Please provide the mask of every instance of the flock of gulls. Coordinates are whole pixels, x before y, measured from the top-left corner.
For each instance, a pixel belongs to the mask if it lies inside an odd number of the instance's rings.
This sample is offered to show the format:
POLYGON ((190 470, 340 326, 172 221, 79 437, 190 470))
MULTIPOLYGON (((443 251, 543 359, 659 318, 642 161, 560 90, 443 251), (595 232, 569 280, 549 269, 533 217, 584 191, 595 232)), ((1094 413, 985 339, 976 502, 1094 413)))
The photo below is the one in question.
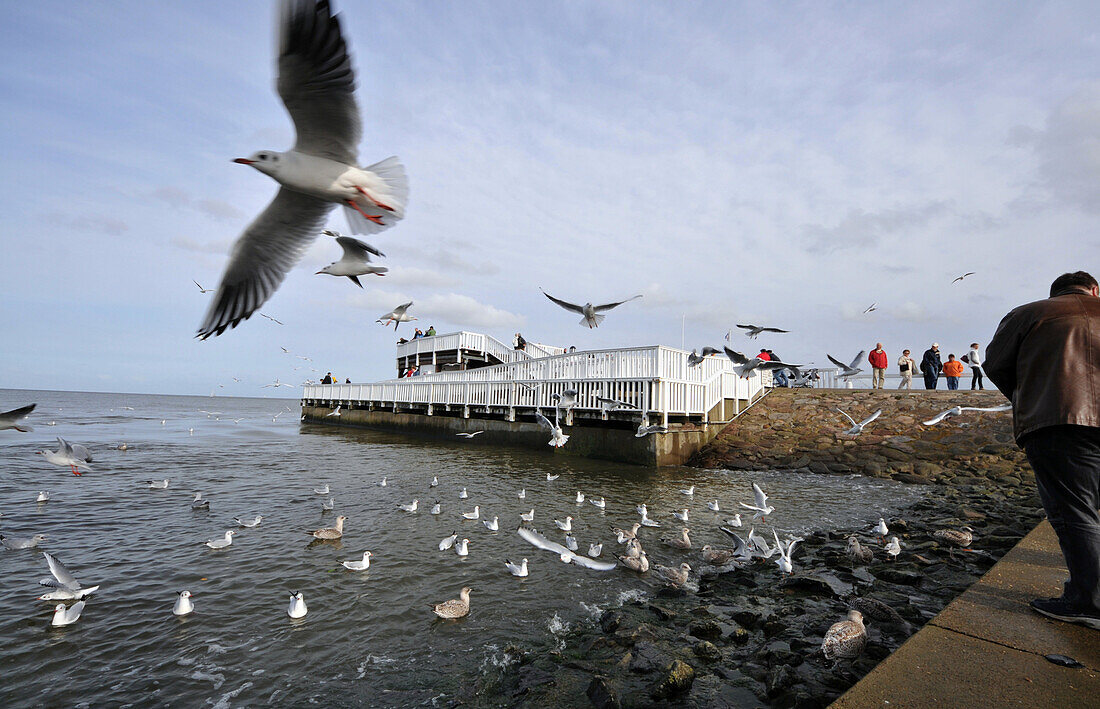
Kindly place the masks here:
MULTIPOLYGON (((394 514, 454 516, 456 528, 433 546, 440 553, 454 552, 459 558, 481 553, 482 544, 466 525, 473 523, 489 535, 510 528, 531 547, 552 553, 555 563, 569 564, 596 572, 612 572, 619 568, 651 579, 659 585, 696 590, 698 575, 729 572, 771 560, 781 577, 795 573, 795 552, 802 538, 781 532, 768 518, 781 513, 760 484, 752 483, 752 501, 738 500, 730 511, 715 497, 696 507, 697 501, 707 497, 694 485, 680 489, 685 504, 653 514, 647 503, 616 503, 578 491, 572 494, 554 492, 559 475, 546 473, 542 494, 545 498, 566 495, 576 508, 572 514, 544 520, 553 533, 545 534, 536 527, 537 507, 531 504, 528 489, 530 482, 515 493, 521 510, 487 510, 485 505, 469 503, 477 494, 455 485, 457 499, 464 501, 457 512, 445 512, 438 474, 426 484, 426 493, 438 499, 422 508, 418 497, 396 506, 394 514), (692 521, 716 527, 730 542, 725 546, 705 544, 697 548, 688 524, 692 521), (659 545, 682 560, 670 565, 651 563, 648 548, 659 545), (637 515, 635 522, 618 527, 604 521, 606 512, 624 512, 637 515), (607 554, 600 530, 605 529, 616 550, 607 554), (585 530, 592 538, 578 539, 578 531, 585 530), (770 525, 769 531, 758 531, 757 525, 770 525)), ((84 585, 53 553, 42 552, 51 576, 39 582, 50 589, 37 599, 56 603, 50 624, 58 628, 76 623, 100 585, 84 585)), ((862 611, 854 609, 826 632, 821 649, 827 659, 836 661, 858 657, 867 641, 862 611)), ((854 535, 848 539, 847 553, 854 563, 870 564, 879 553, 890 562, 902 553, 901 543, 881 517, 863 540, 854 535)), ((472 586, 465 586, 453 598, 429 605, 433 615, 454 621, 470 614, 472 586)), ((60 450, 45 459, 79 475, 91 460, 86 448, 61 440, 60 450)), ((234 536, 263 524, 263 515, 233 518, 237 527, 202 543, 218 553, 232 553, 234 536)), ((342 540, 348 517, 340 514, 330 526, 301 531, 316 543, 342 540)), ((941 544, 969 550, 974 531, 966 528, 937 530, 933 537, 941 544)), ((0 414, 0 430, 32 431, 24 419, 34 410, 34 404, 0 414)), ((2 546, 11 551, 34 549, 49 538, 45 534, 26 537, 0 536, 2 546)), ((501 572, 522 579, 531 575, 532 561, 527 558, 500 558, 501 572)), ((309 611, 303 591, 290 591, 286 614, 291 619, 303 619, 309 611)), ((174 599, 171 614, 184 617, 196 611, 191 591, 182 589, 174 599)), ((365 549, 360 556, 340 562, 348 572, 367 572, 374 553, 365 549)), ((336 507, 332 489, 328 483, 311 489, 322 500, 322 513, 336 507)), ((198 512, 210 510, 210 500, 197 491, 189 505, 198 512)), ((170 479, 145 481, 149 489, 168 489, 170 479)), ((51 496, 44 490, 35 501, 46 505, 51 496)), ((955 408, 938 416, 936 421, 958 413, 955 408)), ((385 476, 375 485, 388 486, 385 476)))

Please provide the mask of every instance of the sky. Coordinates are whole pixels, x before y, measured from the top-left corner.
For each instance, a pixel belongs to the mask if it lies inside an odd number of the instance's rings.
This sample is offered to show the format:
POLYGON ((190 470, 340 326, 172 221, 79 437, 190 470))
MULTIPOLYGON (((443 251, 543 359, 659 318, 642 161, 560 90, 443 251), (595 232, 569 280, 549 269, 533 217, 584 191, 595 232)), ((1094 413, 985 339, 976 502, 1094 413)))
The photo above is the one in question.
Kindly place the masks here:
MULTIPOLYGON (((334 241, 320 237, 261 311, 283 323, 256 316, 218 338, 193 338, 211 297, 193 284, 216 288, 234 240, 276 193, 273 180, 231 159, 293 145, 294 129, 274 90, 275 8, 268 2, 9 3, 0 32, 0 290, 0 387, 264 396, 275 379, 296 384, 326 371, 361 382, 392 377, 398 335, 373 321, 409 299, 416 327, 473 331, 583 349, 646 345, 719 346, 734 323, 755 322, 792 331, 754 341, 734 333, 737 349, 771 348, 786 361, 827 365, 826 352, 845 360, 881 341, 893 360, 903 347, 920 353, 936 340, 945 354, 988 341, 1002 315, 1016 305, 1045 297, 1051 281, 1066 270, 1100 271, 1100 18, 1093 3, 461 2, 344 2, 336 1, 357 74, 364 165, 397 154, 409 171, 410 197, 405 220, 368 240, 387 254, 388 276, 363 278, 365 288, 315 272, 341 255, 334 241), (572 302, 608 302, 642 294, 590 331, 539 290, 572 302)), ((343 214, 334 209, 328 226, 347 232, 343 214)))

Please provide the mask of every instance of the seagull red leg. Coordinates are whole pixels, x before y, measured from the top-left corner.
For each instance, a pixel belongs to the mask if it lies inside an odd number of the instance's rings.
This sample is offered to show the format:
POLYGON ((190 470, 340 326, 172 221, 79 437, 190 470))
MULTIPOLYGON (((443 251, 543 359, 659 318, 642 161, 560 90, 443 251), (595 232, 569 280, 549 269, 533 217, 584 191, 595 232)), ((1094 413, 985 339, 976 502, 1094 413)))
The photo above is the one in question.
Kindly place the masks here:
POLYGON ((356 189, 378 207, 387 211, 393 212, 395 210, 393 208, 377 200, 367 192, 361 186, 356 186, 356 189))
POLYGON ((354 209, 364 217, 380 226, 386 226, 382 221, 382 215, 370 215, 366 213, 352 200, 346 200, 347 204, 354 209))

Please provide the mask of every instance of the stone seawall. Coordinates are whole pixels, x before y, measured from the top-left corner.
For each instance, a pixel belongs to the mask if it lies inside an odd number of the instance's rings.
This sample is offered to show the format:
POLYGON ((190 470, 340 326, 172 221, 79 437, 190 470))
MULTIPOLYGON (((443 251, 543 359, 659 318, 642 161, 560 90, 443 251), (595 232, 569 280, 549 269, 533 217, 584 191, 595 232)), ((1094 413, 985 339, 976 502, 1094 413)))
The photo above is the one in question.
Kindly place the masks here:
POLYGON ((990 478, 1012 486, 1033 478, 1025 456, 1013 441, 1011 413, 966 412, 929 428, 920 423, 955 405, 989 407, 1007 403, 999 391, 929 391, 777 389, 758 405, 726 427, 716 438, 689 461, 695 467, 755 470, 784 469, 824 473, 858 473, 916 483, 948 482, 978 484, 990 478), (859 421, 881 407, 883 414, 857 437, 842 433, 851 425, 836 409, 841 408, 859 421))

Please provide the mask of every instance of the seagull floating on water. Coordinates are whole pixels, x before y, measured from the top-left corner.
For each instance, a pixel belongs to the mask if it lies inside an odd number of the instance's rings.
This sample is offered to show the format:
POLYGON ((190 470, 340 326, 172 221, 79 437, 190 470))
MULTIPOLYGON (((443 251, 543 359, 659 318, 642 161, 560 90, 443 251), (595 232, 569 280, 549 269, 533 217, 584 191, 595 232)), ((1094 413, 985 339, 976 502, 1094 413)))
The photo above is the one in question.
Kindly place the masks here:
POLYGON ((82 599, 67 608, 63 603, 57 604, 51 620, 51 626, 56 627, 66 626, 75 623, 80 617, 86 605, 86 601, 82 599))
POLYGON ((554 481, 556 480, 561 476, 557 474, 552 475, 548 472, 546 475, 546 480, 549 481, 554 481))
POLYGON ((596 543, 594 544, 590 544, 588 552, 588 556, 593 558, 601 556, 603 546, 602 543, 596 543))
POLYGON ((455 619, 464 617, 470 613, 470 594, 472 590, 470 587, 463 587, 460 591, 459 598, 445 601, 441 603, 431 605, 433 613, 437 616, 444 619, 455 619))
POLYGON ((434 488, 434 487, 438 486, 439 482, 437 476, 433 476, 433 478, 429 485, 430 488, 434 488))
POLYGON ((707 502, 707 508, 715 513, 720 511, 719 503, 717 499, 707 502))
POLYGON ((336 518, 335 527, 329 528, 323 528, 305 533, 319 540, 336 540, 341 538, 343 534, 343 527, 344 523, 348 518, 342 515, 336 518))
POLYGON ((457 538, 457 532, 452 532, 452 534, 444 538, 439 542, 438 547, 440 551, 444 551, 451 548, 454 545, 457 538))
POLYGON ((529 575, 528 566, 528 560, 524 557, 519 565, 515 564, 509 560, 504 561, 507 568, 511 574, 517 577, 526 577, 529 575))
POLYGON ((467 491, 465 487, 463 487, 458 496, 461 499, 467 499, 469 496, 467 491))
POLYGON ((736 513, 732 518, 726 520, 726 524, 730 526, 739 528, 742 527, 742 522, 740 513, 736 513))
POLYGON ((473 512, 463 513, 463 517, 468 520, 475 520, 479 519, 480 515, 480 509, 478 505, 475 505, 473 512))
POLYGON ((353 571, 364 571, 369 569, 371 555, 373 554, 369 551, 365 551, 361 560, 351 560, 341 562, 343 567, 353 571))
POLYGON ((328 495, 330 492, 330 485, 326 483, 323 487, 319 488, 314 488, 313 491, 315 494, 322 495, 328 495))
POLYGON ((298 619, 302 618, 307 614, 308 610, 307 606, 304 600, 304 594, 298 591, 293 591, 290 595, 290 600, 287 611, 288 616, 292 619, 298 619))
POLYGON ((322 501, 322 513, 328 511, 333 511, 335 505, 334 498, 330 497, 328 501, 322 501))
POLYGON ((187 589, 179 592, 172 611, 173 615, 180 617, 191 614, 194 610, 194 605, 191 599, 192 594, 187 589))
POLYGON ((197 334, 203 339, 220 334, 250 316, 266 302, 317 235, 334 204, 342 204, 354 233, 374 233, 390 227, 404 216, 408 190, 404 167, 393 157, 364 169, 358 167, 358 146, 362 128, 354 96, 355 77, 338 16, 333 16, 328 2, 288 2, 283 5, 279 31, 278 92, 296 127, 297 139, 294 148, 286 152, 263 150, 234 162, 249 165, 279 182, 281 187, 273 202, 251 223, 235 245, 219 289, 197 334))
POLYGON ((566 548, 570 551, 577 551, 579 547, 577 540, 571 534, 567 533, 565 536, 565 544, 566 548))
POLYGON ((342 246, 343 252, 341 259, 319 270, 315 275, 327 274, 339 277, 344 276, 361 288, 363 287, 357 276, 364 275, 371 275, 384 276, 389 269, 384 266, 379 266, 371 263, 371 256, 385 257, 383 253, 372 246, 358 239, 342 235, 336 231, 325 229, 322 234, 334 237, 338 245, 342 246))
POLYGON ((191 508, 194 510, 202 509, 209 510, 209 500, 202 498, 202 492, 195 492, 194 497, 191 504, 191 508))
POLYGON ((559 520, 554 520, 555 525, 560 529, 564 531, 568 532, 572 530, 572 523, 573 519, 571 516, 567 516, 564 522, 559 520))
POLYGON ((683 522, 687 522, 689 517, 689 509, 684 507, 682 511, 673 511, 672 513, 674 517, 683 522))
POLYGON ((430 510, 430 514, 437 515, 441 514, 441 503, 436 502, 430 510))
POLYGON ((38 503, 42 503, 50 501, 50 491, 40 491, 37 496, 36 501, 38 503))
POLYGON ((4 430, 13 429, 22 432, 28 432, 33 431, 33 427, 19 422, 32 412, 37 405, 33 403, 15 409, 0 413, 0 430, 4 430))
POLYGON ((11 537, 6 537, 0 533, 0 543, 6 548, 10 550, 17 550, 33 548, 43 541, 47 541, 47 535, 43 534, 36 534, 29 538, 11 537))
POLYGON ((524 489, 526 488, 522 489, 518 492, 518 499, 525 499, 526 495, 526 490, 524 489))
POLYGON ((411 503, 407 504, 399 504, 398 507, 404 511, 411 513, 415 513, 418 508, 418 500, 414 499, 411 503))
POLYGON ((693 485, 689 487, 680 490, 681 494, 688 496, 694 496, 695 490, 695 486, 693 485))
POLYGON ((689 535, 690 530, 686 528, 682 528, 679 537, 667 538, 663 540, 665 543, 678 549, 687 550, 692 548, 692 544, 689 535))
POLYGON ((259 526, 261 523, 263 518, 262 515, 257 515, 255 518, 249 521, 245 521, 239 518, 234 518, 234 521, 239 525, 246 528, 253 528, 259 526))
POLYGON ((576 498, 575 502, 578 504, 582 504, 584 502, 585 498, 584 494, 582 492, 578 491, 576 494, 576 498))
POLYGON ((589 502, 596 507, 602 510, 606 508, 606 503, 603 497, 602 496, 595 498, 589 498, 589 502))
POLYGON ((494 516, 492 520, 482 520, 484 526, 489 530, 495 532, 499 530, 498 516, 494 516))
POLYGON ((232 545, 232 538, 237 532, 234 530, 227 530, 222 539, 209 540, 204 544, 212 549, 223 549, 232 545))
POLYGON ((456 555, 463 557, 468 556, 469 552, 469 540, 465 538, 458 541, 455 545, 456 555))
POLYGON ((612 309, 627 302, 641 298, 640 294, 622 301, 598 305, 594 305, 589 302, 582 306, 558 299, 542 291, 547 298, 564 309, 584 315, 579 324, 590 329, 598 327, 604 320, 606 316, 601 313, 612 309))
POLYGON ((533 507, 529 512, 520 514, 521 520, 525 522, 532 522, 534 517, 535 511, 533 507))

